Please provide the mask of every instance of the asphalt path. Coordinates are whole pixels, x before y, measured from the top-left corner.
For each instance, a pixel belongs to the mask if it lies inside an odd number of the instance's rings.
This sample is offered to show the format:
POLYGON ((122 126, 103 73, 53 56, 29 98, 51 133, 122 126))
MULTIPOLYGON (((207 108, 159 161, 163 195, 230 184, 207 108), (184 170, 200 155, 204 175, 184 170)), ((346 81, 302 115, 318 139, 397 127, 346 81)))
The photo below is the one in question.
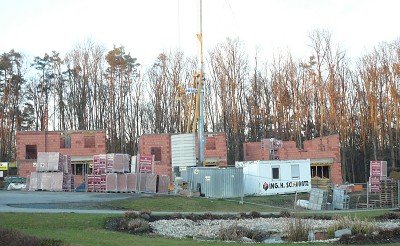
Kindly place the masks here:
POLYGON ((131 198, 135 196, 140 196, 140 194, 128 193, 104 193, 82 192, 59 192, 37 191, 26 191, 14 190, 12 191, 0 190, 0 212, 34 213, 100 213, 121 214, 126 211, 120 210, 105 210, 89 208, 74 208, 70 209, 66 208, 56 208, 69 203, 94 203, 111 201, 113 200, 131 198))

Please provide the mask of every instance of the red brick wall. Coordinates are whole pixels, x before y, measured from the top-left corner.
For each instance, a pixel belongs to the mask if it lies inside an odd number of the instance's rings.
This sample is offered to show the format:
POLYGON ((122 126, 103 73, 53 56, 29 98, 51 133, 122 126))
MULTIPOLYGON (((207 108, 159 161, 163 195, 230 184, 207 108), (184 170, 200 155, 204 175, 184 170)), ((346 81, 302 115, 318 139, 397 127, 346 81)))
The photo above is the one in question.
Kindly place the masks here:
POLYGON ((26 153, 25 145, 37 145, 37 152, 59 152, 65 155, 74 156, 90 156, 98 154, 102 154, 106 153, 106 142, 105 144, 106 135, 105 131, 75 131, 67 132, 56 131, 36 132, 16 132, 17 156, 17 161, 21 160, 25 160, 26 153), (71 148, 60 148, 60 139, 61 133, 65 133, 71 136, 71 148), (84 148, 84 136, 95 136, 95 148, 84 148))
MULTIPOLYGON (((139 142, 139 154, 151 154, 151 147, 161 147, 161 161, 155 162, 154 167, 154 172, 160 175, 166 174, 172 177, 172 173, 171 138, 172 134, 145 134, 140 137, 139 142)), ((206 144, 209 139, 209 147, 215 146, 215 148, 206 149, 204 154, 205 158, 214 158, 219 159, 219 166, 227 166, 227 159, 226 154, 227 150, 226 143, 226 137, 224 133, 205 133, 206 140, 206 144)), ((196 141, 196 154, 197 152, 197 139, 196 141)))
MULTIPOLYGON (((278 149, 279 160, 283 160, 310 159, 310 160, 329 158, 333 159, 330 169, 330 179, 335 184, 342 184, 341 166, 339 134, 323 137, 304 141, 304 149, 297 149, 295 141, 283 141, 282 147, 278 149)), ((261 142, 250 142, 248 143, 244 143, 244 161, 261 160, 269 160, 269 149, 263 150, 262 147, 261 142)))
MULTIPOLYGON (((218 159, 220 160, 218 164, 218 166, 227 166, 227 152, 226 139, 226 135, 223 133, 205 133, 206 145, 205 143, 204 155, 205 159, 209 158, 214 159, 218 159)), ((197 137, 196 139, 196 153, 198 157, 198 146, 197 137)))
POLYGON ((17 162, 18 168, 18 176, 22 177, 26 177, 31 174, 31 173, 36 171, 36 167, 33 167, 33 163, 37 161, 35 160, 21 160, 17 162))
POLYGON ((59 152, 64 155, 75 156, 91 156, 99 154, 106 154, 106 134, 104 130, 100 130, 98 131, 48 131, 44 132, 40 131, 24 132, 16 132, 16 139, 17 152, 18 174, 20 176, 25 177, 35 170, 31 164, 37 160, 26 160, 26 145, 37 145, 37 152, 59 152), (71 136, 71 148, 60 148, 60 138, 62 133, 67 134, 71 136), (95 136, 95 148, 84 148, 84 140, 85 136, 95 136))
POLYGON ((154 172, 160 175, 169 175, 169 177, 172 177, 171 150, 171 134, 147 134, 141 136, 139 140, 139 154, 144 155, 144 154, 149 155, 151 154, 151 147, 161 147, 161 161, 155 161, 154 166, 154 172))

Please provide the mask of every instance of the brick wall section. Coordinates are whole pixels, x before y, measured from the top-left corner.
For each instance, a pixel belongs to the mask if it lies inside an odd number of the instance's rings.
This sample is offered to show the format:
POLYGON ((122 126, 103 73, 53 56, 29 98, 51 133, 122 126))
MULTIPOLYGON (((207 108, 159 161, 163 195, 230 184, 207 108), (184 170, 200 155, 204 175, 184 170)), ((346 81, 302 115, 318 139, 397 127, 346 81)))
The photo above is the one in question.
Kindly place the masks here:
POLYGON ((160 175, 168 175, 172 178, 172 170, 171 159, 172 161, 171 152, 171 134, 145 134, 140 137, 139 142, 139 151, 138 151, 140 155, 150 155, 152 147, 161 147, 161 161, 155 161, 154 166, 154 172, 160 175))
MULTIPOLYGON (((282 147, 278 149, 279 160, 314 159, 332 158, 333 162, 330 169, 330 179, 335 184, 342 184, 341 166, 340 149, 339 134, 304 141, 304 149, 297 149, 295 141, 283 141, 282 147)), ((269 149, 262 150, 261 142, 250 142, 243 144, 244 152, 244 161, 263 160, 269 160, 269 149)))
MULTIPOLYGON (((145 134, 140 137, 139 142, 139 148, 138 150, 139 154, 151 154, 151 147, 161 147, 161 161, 156 161, 154 165, 154 172, 160 175, 167 175, 172 178, 172 161, 171 142, 171 138, 172 134, 145 134)), ((205 158, 215 158, 220 160, 218 164, 220 166, 227 166, 227 156, 226 137, 224 133, 205 133, 206 141, 209 145, 209 147, 216 146, 213 148, 205 149, 205 158)), ((196 140, 196 154, 198 149, 197 144, 197 137, 196 140)))
POLYGON ((64 155, 73 156, 91 156, 106 153, 106 134, 105 130, 100 130, 96 131, 45 131, 16 132, 17 159, 18 167, 18 175, 24 177, 30 174, 29 170, 34 171, 32 163, 37 161, 35 160, 26 160, 26 145, 36 145, 37 152, 59 152, 64 155), (60 148, 60 139, 62 134, 68 134, 71 138, 71 148, 60 148), (95 148, 85 148, 84 141, 85 136, 95 136, 95 148))
POLYGON ((19 161, 18 162, 18 176, 25 177, 26 177, 32 173, 32 172, 36 172, 36 167, 33 167, 33 163, 37 161, 35 160, 21 160, 19 161))
MULTIPOLYGON (((206 145, 205 143, 204 154, 205 159, 209 158, 210 159, 218 159, 220 160, 218 164, 218 166, 227 166, 227 152, 226 139, 226 135, 223 133, 205 133, 206 145)), ((198 157, 198 142, 196 137, 196 154, 198 157)))

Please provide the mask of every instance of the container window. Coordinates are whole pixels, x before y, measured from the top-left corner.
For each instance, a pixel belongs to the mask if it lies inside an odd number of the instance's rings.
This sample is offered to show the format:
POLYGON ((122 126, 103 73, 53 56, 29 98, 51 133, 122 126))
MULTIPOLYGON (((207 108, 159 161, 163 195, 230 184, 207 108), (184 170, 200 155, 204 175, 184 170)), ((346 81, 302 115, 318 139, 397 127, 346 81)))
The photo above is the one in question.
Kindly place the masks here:
POLYGON ((275 180, 280 179, 280 168, 278 167, 272 167, 272 179, 275 180))
POLYGON ((299 165, 300 164, 293 164, 295 165, 291 165, 291 171, 292 179, 298 179, 300 178, 299 165))

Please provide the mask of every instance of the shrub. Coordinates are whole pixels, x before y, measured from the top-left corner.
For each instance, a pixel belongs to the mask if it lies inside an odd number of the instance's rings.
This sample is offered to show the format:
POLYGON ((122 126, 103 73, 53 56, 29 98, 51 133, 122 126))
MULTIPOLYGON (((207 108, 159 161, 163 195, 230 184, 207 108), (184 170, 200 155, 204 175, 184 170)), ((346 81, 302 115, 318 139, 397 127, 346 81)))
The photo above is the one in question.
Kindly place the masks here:
POLYGON ((149 220, 151 216, 151 211, 149 210, 141 210, 139 213, 140 218, 142 218, 146 220, 149 220))
POLYGON ((128 219, 139 218, 140 216, 141 215, 137 212, 133 211, 127 211, 124 213, 124 217, 128 219))
POLYGON ((261 217, 261 213, 257 211, 251 211, 250 214, 251 217, 254 218, 260 218, 261 217))
POLYGON ((308 237, 311 226, 309 221, 298 217, 293 218, 288 220, 287 231, 287 240, 292 242, 307 241, 308 241, 308 237))
POLYGON ((218 236, 219 240, 226 241, 241 241, 243 237, 246 237, 251 239, 257 242, 261 242, 266 236, 268 234, 264 232, 259 230, 251 230, 241 226, 238 226, 237 223, 233 225, 226 228, 221 228, 219 231, 218 236))
POLYGON ((285 218, 291 217, 291 215, 290 211, 285 210, 280 212, 280 217, 287 217, 285 218))
POLYGON ((60 240, 51 239, 43 238, 39 238, 21 233, 15 230, 8 229, 4 229, 0 228, 0 246, 28 245, 37 246, 61 246, 66 245, 60 240))
POLYGON ((366 220, 360 220, 356 218, 352 219, 350 217, 346 216, 339 216, 341 217, 336 217, 336 223, 329 227, 327 231, 330 237, 334 237, 335 231, 348 228, 352 230, 352 234, 369 234, 378 231, 378 227, 376 224, 366 220))
POLYGON ((140 218, 136 218, 128 221, 126 227, 131 233, 138 233, 149 232, 151 231, 151 227, 148 221, 144 219, 140 218))

